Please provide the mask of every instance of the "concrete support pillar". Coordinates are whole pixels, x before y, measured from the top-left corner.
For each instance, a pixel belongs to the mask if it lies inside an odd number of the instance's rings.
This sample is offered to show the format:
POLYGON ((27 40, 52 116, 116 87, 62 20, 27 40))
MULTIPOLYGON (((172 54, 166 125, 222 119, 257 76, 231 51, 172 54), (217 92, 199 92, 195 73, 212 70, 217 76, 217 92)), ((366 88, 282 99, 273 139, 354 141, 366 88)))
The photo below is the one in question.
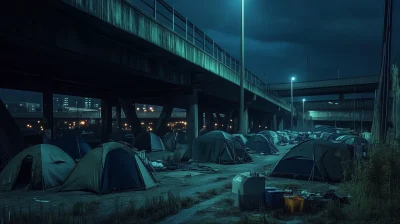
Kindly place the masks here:
POLYGON ((107 142, 109 139, 110 135, 112 132, 112 105, 108 102, 105 100, 101 100, 101 138, 102 142, 107 142))
POLYGON ((283 131, 285 128, 285 123, 283 117, 284 116, 280 116, 278 117, 277 118, 277 124, 278 124, 277 128, 279 131, 283 131))
POLYGON ((53 122, 54 122, 53 115, 53 95, 50 91, 47 91, 43 92, 43 123, 44 135, 43 142, 51 144, 54 140, 54 134, 55 134, 53 122))
POLYGON ((192 96, 191 97, 189 109, 187 111, 188 124, 187 125, 187 133, 189 144, 196 138, 198 137, 198 132, 199 128, 198 121, 198 94, 197 90, 193 90, 192 96))
POLYGON ((139 119, 136 113, 136 111, 132 100, 123 99, 119 99, 120 104, 123 110, 127 120, 127 122, 132 128, 132 133, 136 136, 144 132, 139 119))
POLYGON ((245 130, 244 130, 245 132, 241 134, 247 135, 249 132, 249 120, 248 113, 248 109, 246 108, 243 113, 243 123, 245 126, 245 130))
POLYGON ((339 101, 343 101, 344 99, 344 94, 339 94, 339 101))
POLYGON ((2 150, 0 152, 0 170, 18 153, 25 148, 24 145, 23 138, 21 134, 19 126, 16 123, 14 119, 11 115, 6 106, 0 98, 0 136, 4 136, 4 139, 1 139, 2 146, 2 150))
POLYGON ((122 114, 121 105, 118 103, 117 102, 116 109, 116 126, 117 130, 121 130, 122 126, 121 118, 122 114))
POLYGON ((276 131, 278 130, 277 123, 277 116, 278 115, 274 114, 272 116, 272 121, 271 130, 276 131))
POLYGON ((159 136, 164 136, 166 133, 167 132, 168 122, 171 117, 173 111, 173 107, 168 105, 169 106, 163 106, 162 110, 158 119, 156 123, 155 134, 159 136))

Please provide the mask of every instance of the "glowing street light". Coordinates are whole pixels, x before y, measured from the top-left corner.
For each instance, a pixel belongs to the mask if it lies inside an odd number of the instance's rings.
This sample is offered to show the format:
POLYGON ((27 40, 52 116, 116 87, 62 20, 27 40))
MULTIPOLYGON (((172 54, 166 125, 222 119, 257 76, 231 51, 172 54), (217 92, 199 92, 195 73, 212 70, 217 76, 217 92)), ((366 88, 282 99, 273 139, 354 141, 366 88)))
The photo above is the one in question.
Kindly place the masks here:
POLYGON ((303 101, 303 129, 304 127, 305 114, 304 116, 305 109, 305 103, 306 99, 303 98, 302 103, 303 101))
POLYGON ((293 82, 294 82, 296 78, 294 76, 292 77, 291 78, 291 131, 293 128, 293 116, 294 118, 293 113, 293 108, 294 110, 293 103, 293 82))

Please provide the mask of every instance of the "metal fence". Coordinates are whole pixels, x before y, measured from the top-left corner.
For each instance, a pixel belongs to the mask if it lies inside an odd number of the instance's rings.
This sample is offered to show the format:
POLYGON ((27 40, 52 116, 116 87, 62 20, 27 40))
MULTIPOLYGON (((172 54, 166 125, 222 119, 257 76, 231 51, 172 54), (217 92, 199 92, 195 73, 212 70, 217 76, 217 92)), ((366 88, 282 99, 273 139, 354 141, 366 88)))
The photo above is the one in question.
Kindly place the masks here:
MULTIPOLYGON (((171 6, 162 0, 139 0, 144 4, 142 10, 159 22, 169 28, 174 32, 184 38, 189 42, 218 61, 234 71, 240 76, 240 63, 235 58, 225 51, 203 32, 198 28, 184 16, 178 12, 171 6)), ((259 88, 265 94, 290 108, 290 103, 281 97, 274 91, 267 87, 268 86, 255 75, 245 68, 245 81, 259 88)))

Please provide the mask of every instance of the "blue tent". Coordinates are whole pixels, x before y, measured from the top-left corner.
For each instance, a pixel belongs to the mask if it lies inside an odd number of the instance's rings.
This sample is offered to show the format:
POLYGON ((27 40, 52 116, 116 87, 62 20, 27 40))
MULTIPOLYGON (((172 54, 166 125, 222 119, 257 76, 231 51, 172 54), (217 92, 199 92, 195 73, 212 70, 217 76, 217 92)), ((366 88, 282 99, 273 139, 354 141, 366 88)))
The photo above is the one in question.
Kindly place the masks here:
POLYGON ((81 136, 74 133, 70 133, 66 132, 68 133, 64 133, 55 140, 54 145, 55 145, 63 150, 71 156, 74 160, 81 159, 87 153, 92 149, 89 145, 81 136))

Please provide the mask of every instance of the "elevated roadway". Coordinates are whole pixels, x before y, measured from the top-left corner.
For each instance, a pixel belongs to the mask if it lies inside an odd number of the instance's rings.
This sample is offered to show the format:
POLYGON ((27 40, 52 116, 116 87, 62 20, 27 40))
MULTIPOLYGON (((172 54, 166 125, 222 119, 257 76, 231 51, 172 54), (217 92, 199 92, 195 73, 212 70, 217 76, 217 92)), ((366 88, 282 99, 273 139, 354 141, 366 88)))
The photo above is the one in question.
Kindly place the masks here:
MULTIPOLYGON (((185 108, 188 104, 183 100, 173 100, 185 95, 191 95, 193 89, 199 90, 199 104, 205 106, 212 101, 217 106, 236 105, 239 101, 239 62, 226 52, 193 24, 163 1, 156 0, 152 16, 124 0, 74 0, 24 1, 10 2, 10 6, 1 8, 0 31, 0 56, 3 60, 1 71, 7 82, 1 82, 0 87, 92 97, 104 99, 120 97, 131 98, 141 103, 162 105, 173 101, 175 107, 185 108), (167 25, 166 21, 158 17, 168 18, 172 27, 167 25)), ((246 69, 245 93, 246 101, 255 100, 250 106, 263 111, 290 111, 289 103, 274 92, 267 89, 266 84, 246 69)))
MULTIPOLYGON (((379 76, 363 76, 365 77, 345 78, 341 79, 323 80, 316 81, 296 82, 293 83, 293 92, 295 96, 304 96, 327 95, 342 94, 361 93, 365 93, 374 92, 378 86, 379 80, 379 76)), ((271 91, 275 91, 281 96, 286 97, 290 97, 291 86, 290 82, 286 83, 274 84, 269 84, 268 87, 271 91)))

